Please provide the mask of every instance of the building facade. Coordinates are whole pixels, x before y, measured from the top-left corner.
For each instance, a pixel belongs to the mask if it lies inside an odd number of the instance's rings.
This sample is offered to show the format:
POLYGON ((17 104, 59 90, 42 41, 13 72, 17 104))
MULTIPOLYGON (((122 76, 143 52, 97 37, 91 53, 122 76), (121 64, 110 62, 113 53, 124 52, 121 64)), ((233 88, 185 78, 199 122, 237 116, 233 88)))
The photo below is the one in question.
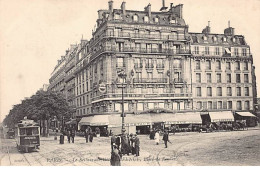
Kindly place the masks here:
MULTIPOLYGON (((211 34, 209 25, 200 33, 192 33, 188 32, 188 26, 182 16, 183 5, 175 5, 171 4, 169 10, 164 5, 159 12, 151 12, 151 3, 146 6, 144 11, 126 10, 126 3, 122 2, 120 9, 114 9, 113 1, 109 1, 107 10, 98 10, 97 28, 93 31, 92 38, 88 41, 82 39, 80 44, 72 47, 58 63, 50 80, 50 90, 56 90, 64 92, 71 106, 75 105, 76 110, 71 117, 80 119, 84 117, 82 125, 91 123, 87 118, 104 115, 109 118, 101 126, 110 126, 110 115, 119 114, 123 111, 131 115, 146 112, 154 112, 158 114, 168 112, 174 113, 208 111, 253 111, 256 98, 255 88, 256 84, 255 79, 253 61, 249 46, 245 42, 244 36, 234 34, 234 28, 228 27, 223 34, 211 34), (124 72, 127 76, 122 79, 118 72, 124 72), (124 103, 122 108, 122 85, 123 89, 124 103), (101 84, 106 87, 100 90, 101 84)), ((149 113, 142 118, 151 118, 149 113)), ((167 122, 163 118, 161 122, 167 122)))

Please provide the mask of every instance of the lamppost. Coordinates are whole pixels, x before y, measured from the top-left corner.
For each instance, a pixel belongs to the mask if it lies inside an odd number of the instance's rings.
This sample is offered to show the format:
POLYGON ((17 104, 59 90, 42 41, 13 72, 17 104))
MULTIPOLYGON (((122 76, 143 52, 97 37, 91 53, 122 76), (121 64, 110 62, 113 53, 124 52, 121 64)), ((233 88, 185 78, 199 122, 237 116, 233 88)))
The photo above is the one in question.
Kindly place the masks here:
POLYGON ((126 79, 126 75, 127 76, 124 70, 122 69, 121 69, 117 71, 118 75, 118 77, 122 79, 122 87, 121 85, 122 89, 122 115, 121 113, 122 121, 122 134, 124 134, 126 130, 125 128, 125 124, 124 117, 125 117, 124 110, 124 83, 126 79))

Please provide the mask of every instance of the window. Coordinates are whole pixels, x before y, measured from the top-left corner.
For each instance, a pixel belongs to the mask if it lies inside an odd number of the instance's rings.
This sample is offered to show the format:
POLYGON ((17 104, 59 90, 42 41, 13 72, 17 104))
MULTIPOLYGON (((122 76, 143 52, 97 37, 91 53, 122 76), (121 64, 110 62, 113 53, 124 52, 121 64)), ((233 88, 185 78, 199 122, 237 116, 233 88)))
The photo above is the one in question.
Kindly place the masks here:
POLYGON ((221 74, 218 73, 217 76, 217 83, 221 83, 221 74))
POLYGON ((154 103, 148 103, 148 109, 154 109, 154 103))
POLYGON ((196 73, 196 81, 197 83, 201 83, 201 74, 200 73, 196 73))
POLYGON ((215 42, 217 41, 217 37, 214 36, 213 39, 214 43, 215 42))
POLYGON ((249 87, 245 87, 245 96, 249 96, 249 87))
POLYGON ((148 16, 145 16, 144 18, 144 22, 149 22, 149 20, 148 16))
POLYGON ((199 54, 199 46, 195 46, 194 49, 194 54, 199 54))
POLYGON ((248 70, 248 62, 244 62, 244 70, 248 70))
POLYGON ((230 62, 226 62, 226 70, 231 70, 231 63, 230 62))
POLYGON ((197 109, 202 109, 202 103, 203 102, 199 101, 197 103, 197 109))
POLYGON ((217 60, 216 63, 216 68, 217 70, 221 70, 221 61, 217 60))
POLYGON ((232 101, 228 101, 227 104, 227 109, 232 110, 232 101))
POLYGON ((207 40, 207 36, 203 36, 203 40, 206 41, 207 40))
POLYGON ((207 96, 212 96, 212 88, 211 87, 207 87, 207 96))
POLYGON ((133 19, 136 23, 138 20, 138 15, 134 15, 133 18, 133 19))
POLYGON ((231 74, 227 74, 227 83, 231 83, 231 74))
POLYGON ((212 108, 212 101, 208 101, 208 109, 211 110, 212 108))
POLYGON ((215 55, 219 55, 220 54, 219 49, 219 47, 216 47, 215 50, 215 55))
POLYGON ((200 64, 200 60, 196 60, 196 70, 200 70, 201 68, 200 64))
POLYGON ((176 22, 176 20, 175 19, 171 19, 170 24, 175 24, 176 22))
POLYGON ((212 82, 211 78, 212 80, 211 76, 211 73, 207 73, 207 83, 211 83, 212 82))
POLYGON ((222 105, 222 101, 218 101, 218 109, 222 109, 223 108, 222 105))
POLYGON ((249 101, 245 101, 245 110, 249 110, 250 108, 250 106, 249 101))
POLYGON ((154 20, 155 23, 158 23, 159 22, 159 18, 157 16, 154 20))
POLYGON ((242 105, 241 101, 237 101, 237 106, 236 104, 237 110, 242 110, 242 105))
POLYGON ((235 56, 239 56, 238 48, 234 48, 234 52, 235 56))
POLYGON ((198 87, 196 88, 197 92, 197 96, 200 97, 201 97, 201 87, 198 87))
POLYGON ((235 63, 235 70, 240 70, 240 63, 241 62, 237 61, 235 63))
POLYGON ((222 87, 217 87, 217 96, 222 96, 222 87))
POLYGON ((225 37, 223 37, 223 42, 226 42, 227 38, 225 37))
POLYGON ((121 15, 119 14, 115 14, 114 17, 114 19, 118 20, 121 19, 121 15))
POLYGON ((231 87, 227 87, 227 96, 232 96, 232 88, 231 87))
POLYGON ((205 47, 205 55, 209 55, 209 47, 205 47))
POLYGON ((249 78, 248 74, 244 74, 244 83, 249 83, 249 78))
POLYGON ((236 74, 236 83, 241 83, 241 79, 240 74, 236 74))
POLYGON ((120 67, 124 67, 124 58, 117 58, 117 65, 115 66, 120 67))
POLYGON ((208 60, 206 62, 206 68, 207 70, 211 70, 211 62, 212 61, 208 60))
POLYGON ((247 49, 246 48, 242 48, 242 56, 247 56, 247 49))
POLYGON ((238 87, 236 88, 237 92, 237 96, 241 96, 241 87, 238 87))

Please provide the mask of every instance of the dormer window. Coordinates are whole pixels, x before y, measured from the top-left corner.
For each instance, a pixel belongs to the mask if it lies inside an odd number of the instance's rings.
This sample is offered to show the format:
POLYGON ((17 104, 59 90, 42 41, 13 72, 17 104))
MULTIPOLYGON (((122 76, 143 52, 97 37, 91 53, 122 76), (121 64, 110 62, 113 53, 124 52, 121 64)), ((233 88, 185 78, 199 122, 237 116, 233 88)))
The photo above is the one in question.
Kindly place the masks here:
POLYGON ((207 36, 203 36, 203 40, 206 41, 208 39, 207 36))
POLYGON ((115 14, 114 17, 114 19, 118 20, 122 18, 121 17, 120 14, 115 14))
POLYGON ((215 35, 213 38, 214 43, 215 42, 217 41, 217 37, 215 35))
POLYGON ((223 42, 226 42, 227 40, 227 38, 225 37, 223 37, 223 42))
POLYGON ((144 22, 148 22, 149 20, 148 16, 145 16, 144 18, 144 22))
POLYGON ((232 40, 235 44, 236 41, 236 38, 234 37, 233 36, 232 40))
POLYGON ((159 22, 159 18, 157 17, 154 19, 155 23, 158 23, 159 22))
POLYGON ((138 15, 134 15, 133 17, 133 21, 138 22, 138 15))
POLYGON ((171 19, 170 24, 175 24, 176 22, 176 20, 175 19, 171 19))

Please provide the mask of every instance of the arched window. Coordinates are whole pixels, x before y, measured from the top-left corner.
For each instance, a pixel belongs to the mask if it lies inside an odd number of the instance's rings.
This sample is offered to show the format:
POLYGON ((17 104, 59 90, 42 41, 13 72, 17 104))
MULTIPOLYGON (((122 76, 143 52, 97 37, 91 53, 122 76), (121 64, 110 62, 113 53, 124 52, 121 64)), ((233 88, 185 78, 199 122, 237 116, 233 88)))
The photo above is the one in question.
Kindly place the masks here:
POLYGON ((133 21, 137 22, 138 20, 138 15, 134 15, 133 17, 133 21))

